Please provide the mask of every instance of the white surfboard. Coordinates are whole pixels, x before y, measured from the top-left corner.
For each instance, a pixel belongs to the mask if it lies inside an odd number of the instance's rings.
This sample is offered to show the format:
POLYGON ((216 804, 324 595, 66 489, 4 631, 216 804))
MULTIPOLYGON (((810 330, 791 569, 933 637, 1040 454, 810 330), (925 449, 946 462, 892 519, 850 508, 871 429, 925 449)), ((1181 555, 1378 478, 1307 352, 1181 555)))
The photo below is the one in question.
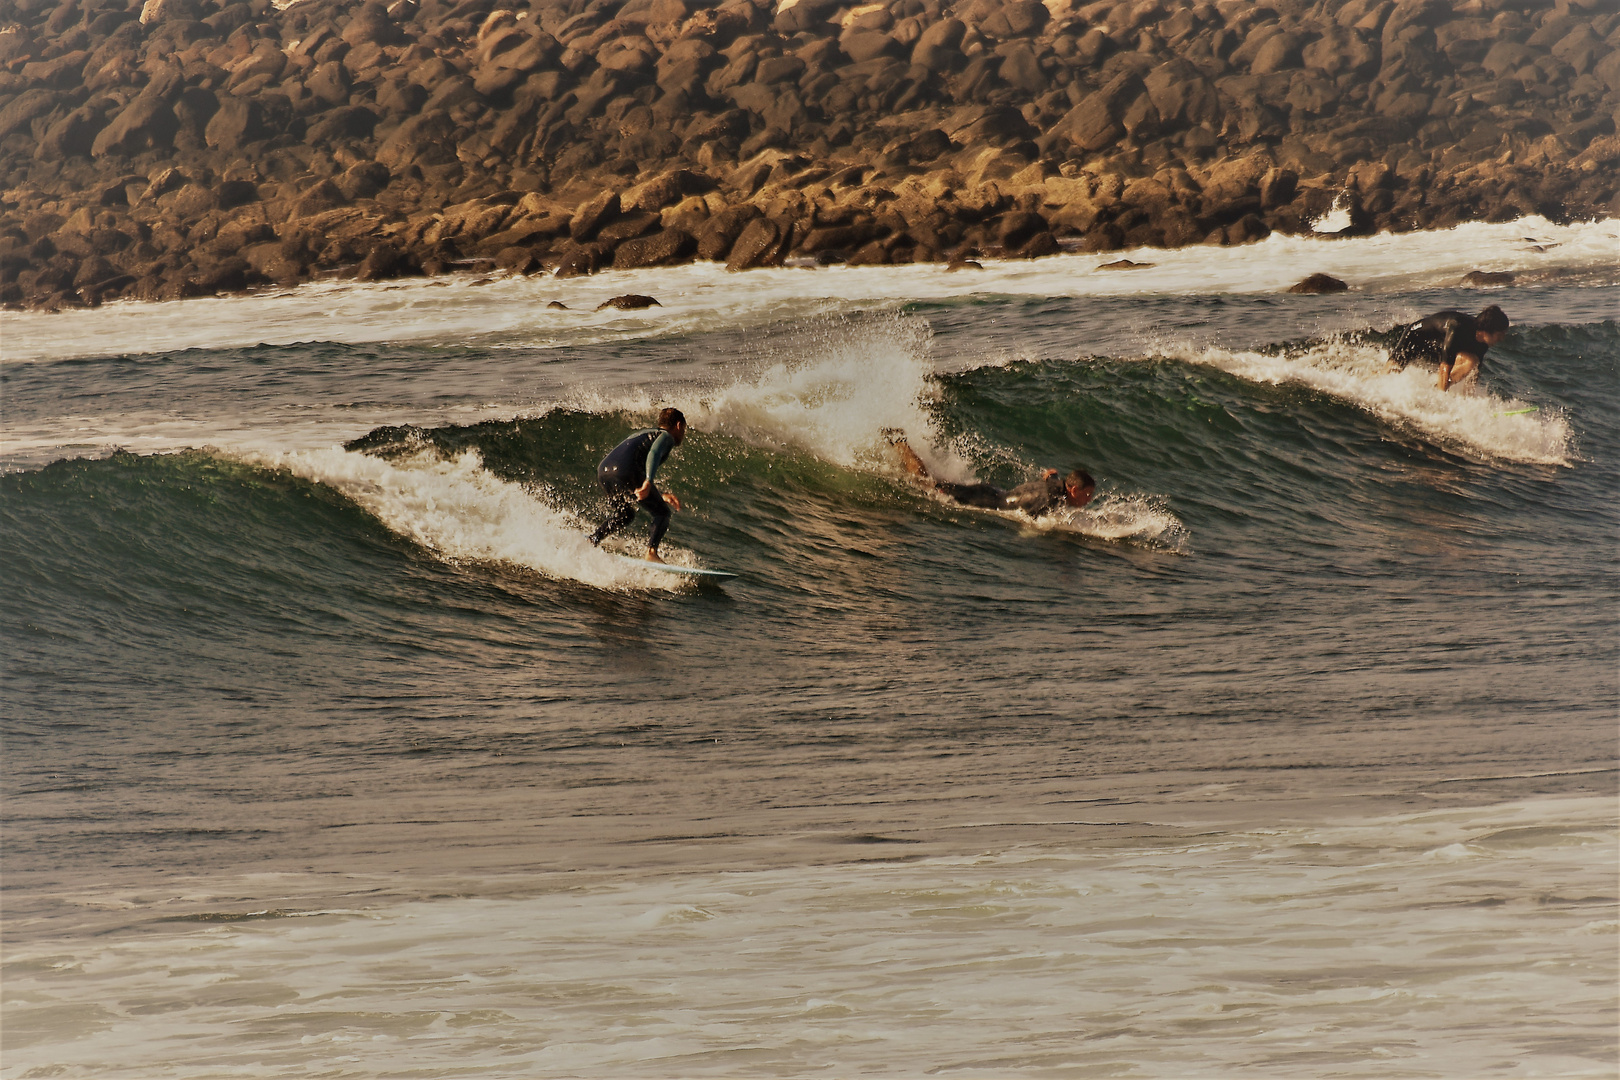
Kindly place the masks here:
POLYGON ((614 555, 619 560, 637 565, 641 568, 708 580, 723 580, 737 578, 736 574, 724 571, 689 567, 666 563, 657 563, 624 555, 614 555))

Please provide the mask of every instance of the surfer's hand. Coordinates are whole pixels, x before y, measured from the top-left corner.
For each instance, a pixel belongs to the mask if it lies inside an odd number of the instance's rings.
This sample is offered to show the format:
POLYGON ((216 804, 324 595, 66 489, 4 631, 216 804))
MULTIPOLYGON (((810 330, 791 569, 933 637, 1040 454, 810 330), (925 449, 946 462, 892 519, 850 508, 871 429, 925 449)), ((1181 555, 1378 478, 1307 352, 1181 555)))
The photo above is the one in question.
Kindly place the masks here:
POLYGON ((672 493, 668 492, 663 492, 662 496, 665 502, 675 511, 680 511, 682 508, 679 498, 672 493))

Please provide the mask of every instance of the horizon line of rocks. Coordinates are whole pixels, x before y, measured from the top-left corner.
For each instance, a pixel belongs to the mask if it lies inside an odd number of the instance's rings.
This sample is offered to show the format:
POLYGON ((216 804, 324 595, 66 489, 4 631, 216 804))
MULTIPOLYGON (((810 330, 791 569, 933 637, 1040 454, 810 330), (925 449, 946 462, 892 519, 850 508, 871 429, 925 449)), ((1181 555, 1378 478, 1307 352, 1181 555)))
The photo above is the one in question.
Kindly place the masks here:
POLYGON ((27 22, 0 29, 0 303, 53 309, 121 298, 170 299, 341 275, 370 280, 459 269, 576 275, 711 259, 737 270, 785 263, 877 265, 1254 241, 1274 231, 1304 233, 1335 205, 1349 211, 1346 235, 1541 215, 1560 221, 1616 214, 1615 164, 1620 163, 1620 15, 1597 1, 1271 0, 1173 5, 1150 0, 969 0, 847 4, 829 0, 535 0, 514 6, 502 0, 304 0, 280 11, 265 0, 14 0, 27 22))

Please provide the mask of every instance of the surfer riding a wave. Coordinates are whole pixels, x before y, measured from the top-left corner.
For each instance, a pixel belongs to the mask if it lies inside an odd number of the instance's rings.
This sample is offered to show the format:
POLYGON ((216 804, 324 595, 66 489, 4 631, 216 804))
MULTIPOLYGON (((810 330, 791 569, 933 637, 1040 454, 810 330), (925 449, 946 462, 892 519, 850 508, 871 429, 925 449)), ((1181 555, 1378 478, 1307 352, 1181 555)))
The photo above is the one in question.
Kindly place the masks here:
POLYGON ((1005 490, 987 483, 962 484, 935 480, 907 441, 904 434, 896 429, 888 429, 883 433, 899 454, 902 464, 910 478, 964 506, 1005 511, 1021 511, 1033 517, 1039 517, 1062 505, 1079 509, 1088 504, 1095 495, 1096 482, 1084 468, 1077 468, 1061 479, 1057 469, 1044 469, 1039 479, 1005 490))
POLYGON ((654 485, 655 474, 671 452, 683 442, 687 429, 685 417, 679 409, 665 407, 659 414, 656 428, 637 431, 617 445, 598 465, 598 479, 609 500, 609 516, 590 536, 590 543, 597 547, 606 538, 632 524, 639 506, 653 517, 653 529, 649 539, 646 558, 648 562, 663 563, 658 547, 668 528, 672 512, 681 510, 680 498, 669 492, 660 493, 654 485))
POLYGON ((1438 390, 1445 391, 1477 377, 1488 348, 1505 339, 1510 322, 1500 307, 1491 304, 1474 317, 1452 309, 1436 312, 1406 327, 1390 354, 1390 365, 1396 370, 1404 369, 1412 361, 1437 364, 1438 390))

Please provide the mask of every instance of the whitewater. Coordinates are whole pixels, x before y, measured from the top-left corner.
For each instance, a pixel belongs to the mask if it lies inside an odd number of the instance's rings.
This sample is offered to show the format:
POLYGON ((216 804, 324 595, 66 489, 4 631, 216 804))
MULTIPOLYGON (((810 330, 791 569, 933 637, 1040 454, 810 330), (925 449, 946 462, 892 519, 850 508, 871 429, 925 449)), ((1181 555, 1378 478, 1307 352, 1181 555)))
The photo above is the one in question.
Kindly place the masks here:
POLYGON ((0 728, 4 817, 0 1076, 1615 1076, 1617 1065, 1617 585, 1620 470, 1620 223, 1528 220, 1431 232, 988 262, 982 267, 789 267, 733 275, 712 264, 566 280, 498 276, 314 285, 225 298, 0 317, 0 728), (595 462, 667 404, 684 409, 692 431, 659 480, 683 499, 664 549, 671 561, 738 573, 722 587, 675 580, 610 557, 644 540, 645 517, 603 552, 585 539, 604 512, 595 462), (1422 366, 1389 369, 1398 328, 1431 311, 1495 303, 1514 320, 1476 384, 1442 394, 1422 366), (964 508, 907 478, 890 443, 900 431, 939 479, 1016 485, 1050 467, 1098 476, 1094 503, 1038 518, 964 508), (1286 287, 1317 271, 1348 282, 1345 293, 1296 297, 1286 287), (625 292, 656 296, 659 307, 596 310, 625 292), (1516 275, 1503 287, 1465 287, 1474 269, 1516 275))

